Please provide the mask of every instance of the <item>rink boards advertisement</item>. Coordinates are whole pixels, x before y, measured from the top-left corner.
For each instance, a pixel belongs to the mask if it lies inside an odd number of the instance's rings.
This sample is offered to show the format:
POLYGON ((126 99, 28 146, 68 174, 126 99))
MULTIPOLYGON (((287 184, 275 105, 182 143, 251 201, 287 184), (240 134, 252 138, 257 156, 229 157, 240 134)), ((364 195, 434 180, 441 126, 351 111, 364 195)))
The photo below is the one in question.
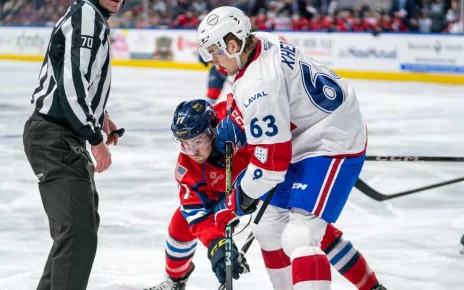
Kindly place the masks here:
MULTIPOLYGON (((349 77, 402 80, 424 80, 433 81, 433 75, 441 79, 437 82, 445 81, 464 83, 464 35, 416 34, 390 34, 386 33, 375 35, 368 33, 340 33, 275 31, 282 39, 301 48, 319 62, 349 77)), ((113 29, 111 33, 112 53, 114 64, 118 65, 204 69, 199 63, 198 48, 195 30, 145 29, 113 29)), ((0 59, 41 60, 47 48, 51 31, 51 27, 0 27, 0 59)))

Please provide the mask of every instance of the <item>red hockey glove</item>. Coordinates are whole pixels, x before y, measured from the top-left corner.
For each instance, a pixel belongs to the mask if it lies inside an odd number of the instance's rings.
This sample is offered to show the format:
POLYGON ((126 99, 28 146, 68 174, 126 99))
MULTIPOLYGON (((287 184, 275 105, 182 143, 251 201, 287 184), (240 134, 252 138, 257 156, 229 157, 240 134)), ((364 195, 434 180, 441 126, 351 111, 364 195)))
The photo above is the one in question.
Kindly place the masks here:
POLYGON ((225 231, 225 227, 236 220, 240 217, 244 215, 253 213, 256 209, 259 200, 257 198, 256 200, 249 197, 242 191, 240 186, 233 190, 232 193, 218 203, 215 208, 214 212, 214 216, 216 224, 222 231, 225 231))

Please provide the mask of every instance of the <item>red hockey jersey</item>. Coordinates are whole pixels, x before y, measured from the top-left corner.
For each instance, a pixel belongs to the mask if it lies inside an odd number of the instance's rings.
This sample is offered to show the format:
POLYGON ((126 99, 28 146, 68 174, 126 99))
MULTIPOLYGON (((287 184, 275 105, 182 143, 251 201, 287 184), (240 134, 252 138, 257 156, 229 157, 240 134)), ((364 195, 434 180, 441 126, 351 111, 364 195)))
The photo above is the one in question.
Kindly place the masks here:
MULTIPOLYGON (((180 209, 182 214, 187 221, 191 232, 195 236, 207 247, 216 238, 224 237, 224 233, 217 227, 214 221, 214 209, 217 203, 225 197, 225 166, 215 163, 206 162, 203 164, 199 164, 187 155, 180 152, 175 170, 175 177, 179 186, 180 209)), ((237 177, 247 166, 249 162, 250 156, 246 148, 238 151, 232 158, 232 179, 235 183, 237 177)), ((225 108, 225 101, 214 105, 219 123, 226 115, 225 108)))

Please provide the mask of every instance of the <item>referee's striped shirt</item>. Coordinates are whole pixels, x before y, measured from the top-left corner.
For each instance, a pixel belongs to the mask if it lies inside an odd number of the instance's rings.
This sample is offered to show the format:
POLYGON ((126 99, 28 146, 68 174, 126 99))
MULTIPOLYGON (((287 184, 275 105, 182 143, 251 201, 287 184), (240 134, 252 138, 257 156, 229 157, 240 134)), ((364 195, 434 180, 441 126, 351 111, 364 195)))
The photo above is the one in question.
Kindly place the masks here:
POLYGON ((65 126, 77 133, 93 145, 97 145, 103 140, 102 129, 104 118, 105 107, 110 90, 111 77, 109 30, 106 18, 110 15, 91 0, 78 0, 71 6, 63 17, 58 21, 53 30, 48 48, 39 77, 39 83, 33 94, 31 102, 35 107, 36 112, 57 123, 65 126))

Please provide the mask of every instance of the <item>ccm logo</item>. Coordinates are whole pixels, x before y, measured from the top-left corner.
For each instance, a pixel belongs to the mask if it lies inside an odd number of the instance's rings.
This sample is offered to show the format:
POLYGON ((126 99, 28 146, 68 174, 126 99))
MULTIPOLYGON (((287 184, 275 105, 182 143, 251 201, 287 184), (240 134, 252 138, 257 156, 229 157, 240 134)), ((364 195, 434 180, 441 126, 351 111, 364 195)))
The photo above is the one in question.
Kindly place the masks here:
POLYGON ((378 156, 376 159, 376 160, 381 161, 418 161, 419 158, 416 156, 378 156))
POLYGON ((244 125, 242 116, 240 112, 236 109, 234 109, 231 114, 231 117, 239 127, 243 130, 244 130, 244 125))
POLYGON ((294 183, 292 187, 292 189, 300 189, 305 190, 307 188, 307 184, 298 183, 294 183))

